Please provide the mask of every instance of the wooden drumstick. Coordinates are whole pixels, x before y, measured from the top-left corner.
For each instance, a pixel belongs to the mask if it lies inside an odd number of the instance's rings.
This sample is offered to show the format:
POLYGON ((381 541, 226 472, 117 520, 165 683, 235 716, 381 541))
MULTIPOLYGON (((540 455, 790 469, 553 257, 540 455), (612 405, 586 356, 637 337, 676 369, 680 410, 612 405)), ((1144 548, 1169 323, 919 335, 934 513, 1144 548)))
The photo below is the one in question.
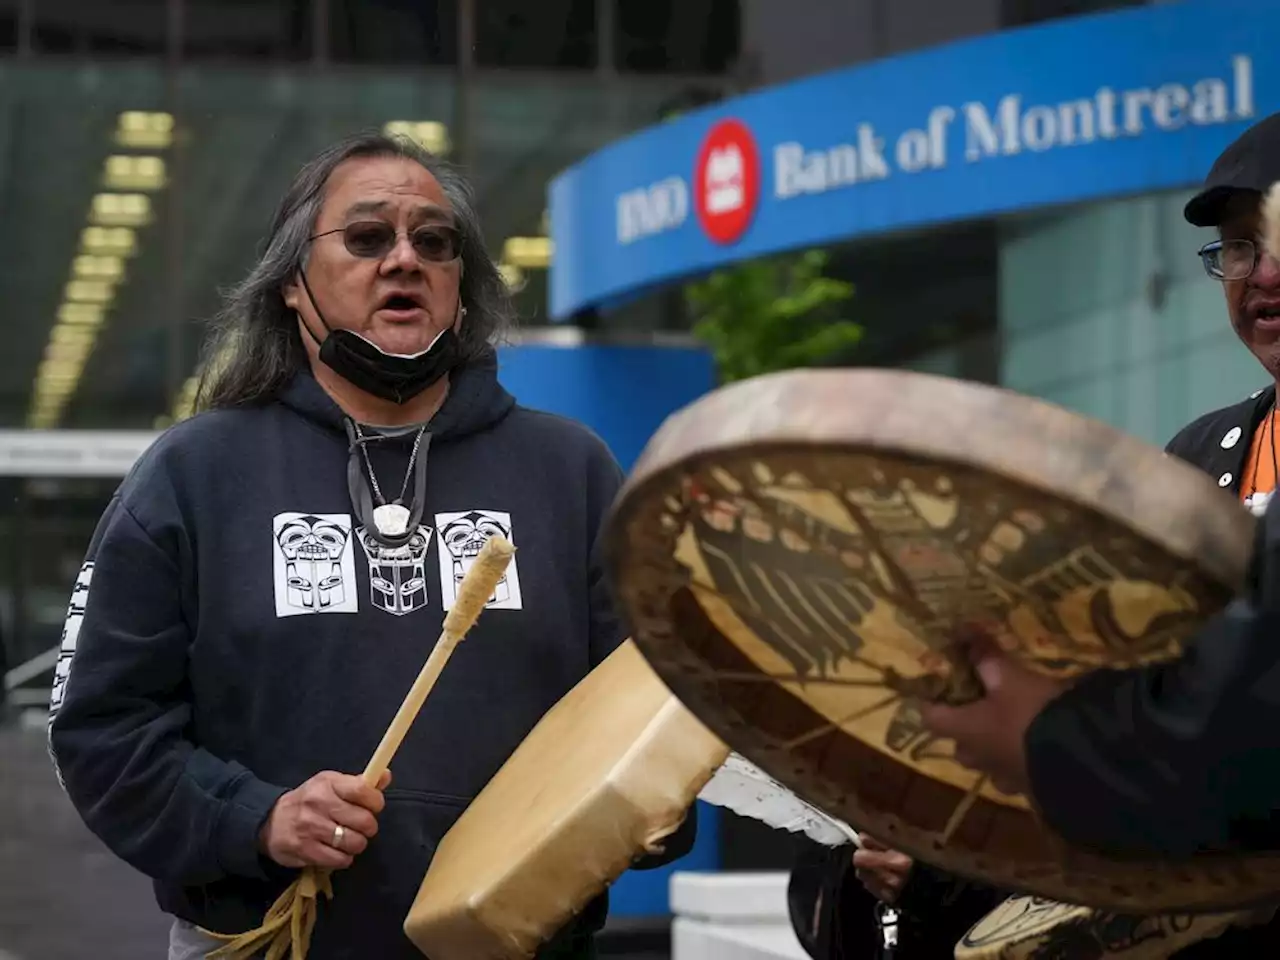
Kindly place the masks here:
POLYGON ((375 787, 390 763, 455 648, 474 624, 493 594, 515 552, 515 547, 503 537, 494 536, 486 542, 461 583, 453 606, 445 618, 442 630, 435 646, 401 705, 362 775, 365 783, 375 787))
MULTIPOLYGON (((428 658, 389 726, 362 776, 364 782, 374 788, 389 765, 453 651, 477 620, 502 577, 516 549, 506 538, 494 537, 487 541, 460 585, 454 605, 445 618, 442 631, 428 658)), ((209 953, 205 960, 242 959, 261 955, 264 947, 268 960, 282 960, 287 955, 299 960, 307 955, 315 922, 318 896, 334 897, 329 870, 308 865, 293 883, 281 893, 258 928, 239 935, 220 934, 201 930, 226 944, 209 953)))

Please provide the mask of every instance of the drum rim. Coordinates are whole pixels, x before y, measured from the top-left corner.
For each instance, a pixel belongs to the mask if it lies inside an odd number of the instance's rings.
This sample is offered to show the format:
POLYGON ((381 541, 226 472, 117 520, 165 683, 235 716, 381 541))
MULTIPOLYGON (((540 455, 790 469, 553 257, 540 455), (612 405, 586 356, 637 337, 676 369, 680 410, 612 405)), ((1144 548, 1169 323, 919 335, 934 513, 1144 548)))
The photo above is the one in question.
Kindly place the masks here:
MULTIPOLYGON (((607 513, 605 527, 608 553, 622 548, 617 535, 654 490, 701 462, 767 450, 801 451, 811 447, 853 453, 882 453, 991 474, 1091 514, 1195 566, 1204 575, 1236 593, 1244 588, 1257 519, 1200 469, 1106 423, 1037 398, 1024 396, 1006 388, 912 371, 862 368, 782 371, 724 385, 670 415, 649 440, 607 513), (1068 491, 1041 465, 1049 458, 1021 458, 979 433, 976 437, 961 424, 935 428, 927 444, 919 434, 892 435, 895 424, 911 417, 934 417, 962 410, 973 412, 983 404, 1019 418, 1028 432, 1047 433, 1051 427, 1070 436, 1094 438, 1093 450, 1104 453, 1108 462, 1128 463, 1130 472, 1158 470, 1160 483, 1141 497, 1131 496, 1133 509, 1123 512, 1107 505, 1107 485, 1128 482, 1124 473, 1093 470, 1098 489, 1068 491), (822 404, 811 415, 806 436, 796 436, 794 422, 779 422, 778 411, 824 398, 840 387, 850 394, 848 405, 822 404), (852 412, 860 395, 902 397, 898 419, 852 412), (714 422, 718 432, 710 439, 702 436, 714 422), (1199 551, 1207 543, 1217 548, 1207 556, 1199 551), (928 410, 919 402, 926 393, 928 410)), ((1062 474, 1085 475, 1079 467, 1084 450, 1081 442, 1062 474)))

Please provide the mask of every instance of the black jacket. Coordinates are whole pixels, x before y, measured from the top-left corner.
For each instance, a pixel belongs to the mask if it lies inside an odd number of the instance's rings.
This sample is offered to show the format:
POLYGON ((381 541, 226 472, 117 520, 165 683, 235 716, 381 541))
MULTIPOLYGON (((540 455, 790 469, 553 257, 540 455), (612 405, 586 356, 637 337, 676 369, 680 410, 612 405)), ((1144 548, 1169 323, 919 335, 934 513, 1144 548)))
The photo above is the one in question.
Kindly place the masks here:
MULTIPOLYGON (((1089 676, 1049 704, 1028 729, 1026 745, 1031 788, 1048 823, 1072 843, 1116 854, 1190 856, 1199 851, 1280 850, 1280 644, 1280 504, 1273 500, 1258 526, 1247 591, 1205 626, 1179 661, 1131 671, 1102 671, 1089 676), (1112 733, 1121 728, 1131 731, 1121 738, 1112 733)), ((1190 460, 1204 453, 1221 470, 1222 486, 1237 489, 1253 426, 1265 416, 1275 392, 1270 389, 1237 406, 1208 415, 1186 428, 1168 445, 1171 452, 1190 460), (1243 437, 1226 451, 1221 448, 1236 426, 1244 426, 1243 437)))
POLYGON ((1183 428, 1166 445, 1166 452, 1198 467, 1217 480, 1220 486, 1238 496, 1246 479, 1244 474, 1252 437, 1275 402, 1276 388, 1272 385, 1256 391, 1240 402, 1205 414, 1183 428))
MULTIPOLYGON (((428 426, 418 456, 427 458, 425 504, 418 537, 393 550, 365 536, 348 491, 349 446, 341 412, 309 373, 300 374, 281 397, 262 406, 205 413, 170 429, 149 448, 118 490, 94 535, 72 599, 51 703, 50 748, 68 794, 87 824, 116 854, 153 879, 161 909, 206 928, 232 934, 252 929, 293 876, 260 853, 257 835, 277 797, 322 770, 362 771, 438 635, 462 573, 489 534, 503 532, 518 550, 488 609, 451 659, 395 757, 378 834, 350 868, 334 873, 334 900, 322 902, 310 960, 365 957, 422 960, 401 929, 438 841, 546 711, 622 640, 625 630, 614 614, 594 542, 623 474, 603 443, 578 423, 520 407, 499 383, 493 358, 456 372, 447 402, 428 426)), ((383 488, 398 492, 415 436, 391 430, 368 451, 383 488)), ((605 918, 603 897, 570 929, 587 934, 605 918)), ((667 861, 690 849, 693 820, 668 848, 667 861)))
MULTIPOLYGON (((881 906, 855 876, 852 864, 853 847, 848 845, 835 848, 822 848, 802 854, 793 866, 788 887, 788 901, 791 923, 803 947, 814 960, 875 960, 885 955, 880 919, 881 906)), ((896 923, 897 944, 892 953, 894 960, 951 960, 957 942, 983 916, 1004 901, 1006 893, 915 862, 894 908, 898 915, 896 923)))
MULTIPOLYGON (((1034 790, 1048 823, 1075 844, 1113 851, 1169 855, 1198 848, 1280 847, 1280 669, 1280 525, 1280 505, 1273 502, 1255 566, 1256 591, 1213 622, 1185 662, 1134 672, 1104 671, 1091 675, 1048 707, 1031 726, 1026 740, 1034 790), (1120 714, 1143 719, 1143 737, 1110 740, 1106 732, 1118 728, 1120 714), (1125 779, 1130 788, 1124 801, 1111 784, 1125 779), (1210 683, 1190 684, 1191 670, 1210 683)), ((852 847, 806 855, 793 869, 789 892, 792 920, 802 944, 815 960, 872 960, 882 954, 874 899, 852 874, 852 847)), ((894 960, 951 960, 958 938, 1009 893, 916 863, 898 901, 898 944, 894 960)), ((1167 444, 1166 451, 1206 471, 1233 494, 1239 494, 1251 439, 1276 397, 1270 386, 1235 405, 1206 414, 1184 428, 1167 444)), ((1280 955, 1280 918, 1263 927, 1234 930, 1176 953, 1177 960, 1280 955)))

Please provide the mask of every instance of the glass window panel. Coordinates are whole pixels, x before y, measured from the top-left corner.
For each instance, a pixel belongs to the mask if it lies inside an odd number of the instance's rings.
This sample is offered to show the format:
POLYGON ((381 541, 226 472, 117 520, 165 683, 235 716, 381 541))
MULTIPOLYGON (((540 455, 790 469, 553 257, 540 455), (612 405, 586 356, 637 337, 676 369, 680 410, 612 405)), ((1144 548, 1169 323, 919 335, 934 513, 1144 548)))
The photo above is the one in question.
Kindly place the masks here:
MULTIPOLYGON (((458 0, 438 0, 434 2, 419 0, 328 0, 330 12, 328 38, 331 58, 336 61, 389 66, 442 66, 456 64, 458 0)), ((483 6, 483 0, 477 0, 477 6, 483 6)))
POLYGON ((33 51, 40 54, 109 57, 161 56, 165 52, 167 23, 165 0, 113 0, 109 3, 78 0, 40 0, 33 5, 34 21, 32 33, 33 51))
POLYGON ((292 61, 307 59, 311 54, 313 0, 185 0, 184 56, 189 59, 215 59, 292 61))
POLYGON ((536 5, 518 0, 485 0, 476 4, 476 36, 475 61, 478 65, 508 68, 574 69, 593 69, 596 63, 595 0, 542 0, 536 5))
MULTIPOLYGON (((0 429, 34 424, 99 429, 151 429, 179 408, 207 326, 220 306, 219 292, 241 279, 251 265, 275 206, 299 167, 339 136, 396 123, 448 148, 454 133, 454 71, 450 68, 331 70, 202 62, 181 68, 174 91, 167 91, 161 62, 102 62, 90 68, 58 59, 0 62, 0 168, 9 228, 0 238, 0 295, 9 342, 0 355, 0 429)), ((657 75, 605 87, 588 75, 532 71, 478 71, 474 82, 469 173, 476 187, 479 211, 494 257, 501 257, 508 239, 543 235, 547 182, 567 166, 632 129, 651 123, 687 81, 657 75)), ((516 297, 521 316, 535 323, 545 318, 545 269, 526 264, 516 297)))

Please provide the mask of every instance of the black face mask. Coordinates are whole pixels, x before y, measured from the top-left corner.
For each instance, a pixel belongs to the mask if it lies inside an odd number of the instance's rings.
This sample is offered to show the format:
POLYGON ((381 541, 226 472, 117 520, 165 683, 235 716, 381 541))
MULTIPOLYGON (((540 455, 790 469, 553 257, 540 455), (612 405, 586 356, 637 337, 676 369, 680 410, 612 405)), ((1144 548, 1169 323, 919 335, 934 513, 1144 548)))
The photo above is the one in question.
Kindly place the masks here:
MULTIPOLYGON (((304 273, 300 271, 299 276, 318 317, 326 332, 325 340, 319 340, 304 321, 303 326, 319 346, 319 359, 349 382, 372 395, 399 404, 403 404, 437 382, 457 365, 461 355, 461 344, 452 326, 442 331, 427 349, 413 355, 388 354, 368 340, 347 329, 334 329, 327 323, 311 292, 304 273)), ((460 307, 459 314, 465 316, 465 308, 460 307)))

